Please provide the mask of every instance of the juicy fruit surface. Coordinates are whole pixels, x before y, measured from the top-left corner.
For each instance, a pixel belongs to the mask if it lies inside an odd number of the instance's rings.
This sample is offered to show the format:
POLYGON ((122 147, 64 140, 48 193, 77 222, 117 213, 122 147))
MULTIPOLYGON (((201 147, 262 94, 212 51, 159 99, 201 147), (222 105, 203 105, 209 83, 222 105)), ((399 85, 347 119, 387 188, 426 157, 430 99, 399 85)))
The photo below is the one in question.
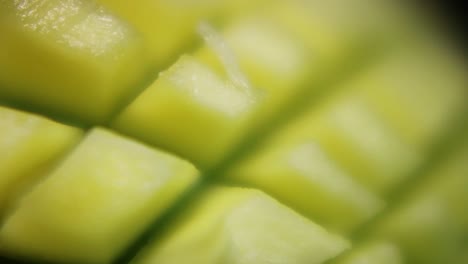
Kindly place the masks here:
POLYGON ((0 207, 2 212, 4 212, 10 198, 16 195, 14 192, 19 192, 22 187, 30 182, 36 180, 50 168, 63 153, 80 139, 81 131, 79 129, 56 123, 39 116, 24 113, 11 109, 0 107, 0 117, 1 121, 0 130, 0 154, 1 159, 0 172, 1 177, 0 180, 0 207))
POLYGON ((0 63, 2 88, 0 93, 3 99, 27 103, 65 117, 72 117, 80 121, 93 122, 102 122, 112 114, 113 110, 131 91, 129 91, 145 74, 144 46, 134 29, 99 6, 88 1, 72 0, 68 1, 1 1, 0 33, 4 36, 0 49, 2 50, 0 63))
POLYGON ((195 180, 196 170, 192 165, 169 155, 126 140, 101 129, 94 129, 62 164, 32 191, 23 197, 22 204, 11 214, 0 232, 0 243, 2 248, 10 248, 14 252, 22 252, 46 258, 52 258, 62 261, 105 263, 151 218, 159 214, 167 204, 176 198, 185 187, 195 180), (36 216, 38 211, 44 213, 36 216), (94 250, 100 248, 99 253, 94 250))
POLYGON ((465 263, 467 256, 468 218, 467 69, 456 50, 436 31, 426 30, 432 22, 409 8, 385 0, 281 1, 139 0, 134 2, 105 0, 0 0, 0 197, 0 263, 154 264, 252 264, 465 263))

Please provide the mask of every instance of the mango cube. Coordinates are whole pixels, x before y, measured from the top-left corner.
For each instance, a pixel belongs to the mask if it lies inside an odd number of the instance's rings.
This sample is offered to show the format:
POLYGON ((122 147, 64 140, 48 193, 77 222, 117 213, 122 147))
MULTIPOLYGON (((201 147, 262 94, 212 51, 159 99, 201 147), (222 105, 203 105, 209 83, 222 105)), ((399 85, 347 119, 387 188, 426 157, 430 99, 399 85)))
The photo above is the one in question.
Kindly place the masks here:
POLYGON ((437 48, 426 45, 419 45, 417 48, 413 47, 402 50, 373 69, 369 71, 361 88, 366 95, 368 103, 372 105, 372 108, 388 122, 402 138, 407 143, 422 151, 427 151, 435 140, 443 135, 451 124, 466 107, 468 78, 459 58, 445 47, 437 48))
POLYGON ((224 263, 229 264, 248 264, 295 263, 300 264, 321 263, 346 249, 349 245, 345 239, 327 232, 326 230, 299 215, 262 192, 250 189, 226 187, 220 187, 209 190, 173 225, 174 230, 166 237, 160 238, 162 243, 155 243, 147 247, 135 262, 139 264, 161 263, 174 264, 183 263, 206 264, 224 263))
POLYGON ((258 5, 264 1, 232 0, 203 1, 197 0, 179 0, 175 1, 159 0, 134 0, 130 6, 126 0, 98 0, 98 2, 115 12, 132 24, 144 37, 149 49, 149 56, 152 64, 159 68, 174 60, 180 52, 194 45, 198 40, 197 31, 197 27, 200 21, 207 20, 227 19, 245 9, 258 5))
POLYGON ((0 216, 3 216, 5 209, 13 203, 16 197, 24 191, 29 185, 45 176, 49 170, 53 168, 66 152, 79 141, 82 133, 80 129, 58 123, 44 117, 0 106, 0 216))
MULTIPOLYGON (((297 87, 311 69, 310 60, 310 54, 296 37, 281 26, 276 19, 256 13, 248 17, 242 17, 230 23, 221 33, 226 43, 232 50, 234 55, 240 66, 240 68, 247 76, 253 87, 266 91, 266 96, 275 98, 281 95, 290 95, 297 87)), ((194 55, 205 61, 220 72, 224 71, 216 54, 212 51, 211 47, 205 45, 194 55)))
POLYGON ((413 169, 417 167, 421 161, 420 152, 413 146, 407 143, 388 122, 377 113, 356 90, 350 89, 325 103, 318 111, 312 111, 308 120, 317 127, 317 139, 336 161, 357 180, 369 189, 381 194, 386 194, 405 179, 413 169))
POLYGON ((446 161, 442 163, 434 170, 430 172, 430 177, 422 184, 402 203, 400 207, 380 223, 374 236, 389 240, 399 244, 411 263, 456 263, 459 256, 466 246, 466 239, 468 235, 468 149, 468 140, 465 138, 456 151, 448 156, 446 161))
POLYGON ((108 263, 156 217, 168 207, 197 177, 197 170, 189 163, 166 153, 145 146, 103 129, 98 128, 92 130, 73 153, 41 183, 24 197, 18 207, 6 220, 0 231, 0 252, 11 256, 37 259, 42 261, 90 263, 108 263))
POLYGON ((0 45, 0 99, 31 106, 42 111, 88 124, 104 123, 134 91, 146 73, 145 48, 140 36, 128 25, 101 7, 84 0, 38 0, 18 1, 8 0, 0 2, 0 34, 2 38, 0 45))
POLYGON ((369 264, 373 263, 388 264, 401 264, 405 263, 404 258, 401 253, 398 247, 394 244, 388 242, 380 241, 373 241, 360 246, 355 247, 351 252, 344 260, 338 261, 338 264, 369 264))
POLYGON ((207 66, 192 56, 183 56, 167 71, 161 73, 158 79, 131 104, 113 121, 113 125, 117 130, 174 152, 194 162, 200 167, 205 168, 216 163, 229 149, 237 140, 245 128, 249 115, 256 104, 257 96, 236 86, 230 81, 219 76, 207 66))
POLYGON ((343 233, 349 232, 373 216, 383 208, 384 202, 358 182, 332 158, 317 138, 317 129, 307 122, 299 122, 281 131, 269 141, 265 142, 264 147, 227 173, 228 179, 262 189, 281 201, 328 228, 343 233))

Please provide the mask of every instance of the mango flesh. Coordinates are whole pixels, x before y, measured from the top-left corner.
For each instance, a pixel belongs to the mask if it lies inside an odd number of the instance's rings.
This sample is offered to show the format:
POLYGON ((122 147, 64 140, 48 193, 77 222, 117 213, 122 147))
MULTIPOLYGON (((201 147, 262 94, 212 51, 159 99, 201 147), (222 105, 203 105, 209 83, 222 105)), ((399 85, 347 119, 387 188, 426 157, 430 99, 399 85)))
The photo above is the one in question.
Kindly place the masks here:
POLYGON ((174 199, 196 179, 197 171, 190 163, 163 152, 154 150, 105 130, 98 128, 91 131, 74 151, 43 181, 33 190, 25 195, 18 207, 6 220, 0 231, 0 251, 13 255, 46 261, 100 263, 107 263, 153 218, 171 204, 174 199))
POLYGON ((463 111, 466 106, 466 100, 468 93, 465 85, 467 78, 460 58, 454 56, 447 47, 441 46, 423 45, 405 50, 376 67, 367 74, 360 89, 366 101, 375 112, 387 121, 401 137, 403 141, 411 145, 418 151, 427 151, 434 139, 443 134, 447 126, 459 112, 463 111), (426 63, 429 59, 433 63, 426 63))
POLYGON ((400 178, 417 164, 419 158, 416 152, 409 145, 405 144, 386 122, 386 120, 380 117, 351 89, 347 89, 343 94, 337 94, 337 98, 332 98, 330 102, 326 102, 320 107, 302 117, 295 129, 300 133, 309 135, 312 139, 321 144, 333 159, 337 160, 344 170, 348 171, 356 181, 377 193, 382 193, 393 187, 400 178))
POLYGON ((161 73, 158 79, 119 115, 113 122, 113 126, 118 130, 156 145, 161 146, 193 161, 203 168, 213 166, 232 145, 236 141, 247 122, 249 115, 253 110, 257 101, 256 97, 238 87, 231 81, 218 75, 202 62, 191 56, 183 56, 167 71, 161 73))
POLYGON ((374 241, 361 247, 355 249, 353 253, 349 255, 346 259, 340 261, 337 263, 344 264, 356 264, 373 263, 392 264, 396 264, 405 263, 401 253, 398 247, 391 243, 382 241, 374 241))
POLYGON ((108 120, 125 98, 130 95, 146 73, 145 46, 137 32, 124 22, 98 5, 86 0, 48 1, 39 0, 23 1, 8 1, 0 2, 0 35, 4 36, 0 44, 0 94, 4 100, 28 104, 37 109, 53 113, 59 116, 89 124, 102 123, 108 120))
POLYGON ((465 251, 463 247, 468 235, 468 207, 466 202, 468 195, 468 162, 468 141, 466 137, 461 141, 458 150, 451 154, 450 158, 432 171, 430 176, 408 199, 405 204, 388 216, 378 227, 375 236, 384 237, 399 244, 403 251, 407 251, 408 260, 412 263, 456 263, 459 253, 465 251))
MULTIPOLYGON (((31 130, 27 140, 18 140, 13 150, 1 144, 0 179, 32 179, 0 193, 8 202, 7 209, 0 209, 0 262, 20 261, 70 263, 298 263, 338 263, 342 261, 384 263, 462 263, 466 257, 467 216, 466 201, 467 155, 437 155, 437 144, 448 142, 454 153, 463 153, 460 134, 465 133, 467 86, 466 69, 457 52, 440 37, 428 21, 411 24, 421 16, 386 0, 279 1, 141 0, 132 2, 99 0, 97 4, 87 0, 0 0, 0 106, 10 111, 27 110, 44 122, 44 130, 31 130), (197 35, 201 25, 210 25, 215 33, 197 35), (429 162, 447 168, 424 173, 429 162), (458 135, 449 133, 461 125, 458 135), (84 139, 76 131, 85 130, 84 139), (68 144, 67 152, 58 149, 68 144), (62 122, 80 127, 58 125, 62 122), (391 199, 402 194, 403 200, 391 199)), ((9 126, 0 141, 22 134, 9 126)), ((0 124, 9 123, 9 117, 0 116, 0 124)))
POLYGON ((69 149, 79 141, 82 133, 80 129, 61 124, 45 118, 32 114, 11 109, 4 107, 0 107, 0 213, 1 218, 8 207, 14 203, 13 199, 33 182, 44 176, 65 153, 69 149))
POLYGON ((305 215, 315 219, 326 227, 341 233, 347 233, 373 216, 383 208, 384 202, 378 197, 370 192, 363 186, 358 183, 337 164, 333 160, 326 152, 319 143, 308 137, 290 138, 286 136, 276 138, 268 143, 269 148, 263 150, 255 157, 241 164, 227 175, 229 179, 253 186, 267 191, 278 199, 305 215))
MULTIPOLYGON (((301 41, 288 31, 276 20, 267 16, 257 16, 253 15, 249 17, 242 17, 228 25, 221 34, 222 34, 227 44, 232 49, 241 68, 250 78, 249 80, 256 89, 268 91, 268 96, 273 96, 278 97, 279 95, 288 96, 287 93, 292 92, 287 87, 297 87, 298 83, 303 79, 306 72, 310 67, 311 56, 305 48, 301 45, 301 41)), ((223 67, 211 48, 206 45, 196 52, 196 56, 213 66, 216 71, 223 72, 223 67)))
POLYGON ((347 241, 340 237, 328 233, 319 226, 314 224, 261 192, 255 190, 240 188, 218 187, 210 190, 201 197, 192 208, 175 223, 174 229, 168 236, 163 238, 163 245, 150 245, 135 263, 147 264, 152 263, 219 263, 239 264, 256 263, 319 263, 334 256, 349 246, 347 241))
POLYGON ((197 0, 193 1, 187 0, 165 1, 167 0, 137 0, 132 2, 132 5, 128 5, 128 2, 123 0, 98 0, 98 1, 133 25, 143 36, 148 45, 150 62, 156 67, 159 68, 177 58, 181 51, 188 48, 197 41, 196 29, 200 20, 204 19, 213 20, 225 19, 253 6, 258 5, 263 1, 229 0, 215 1, 197 0))

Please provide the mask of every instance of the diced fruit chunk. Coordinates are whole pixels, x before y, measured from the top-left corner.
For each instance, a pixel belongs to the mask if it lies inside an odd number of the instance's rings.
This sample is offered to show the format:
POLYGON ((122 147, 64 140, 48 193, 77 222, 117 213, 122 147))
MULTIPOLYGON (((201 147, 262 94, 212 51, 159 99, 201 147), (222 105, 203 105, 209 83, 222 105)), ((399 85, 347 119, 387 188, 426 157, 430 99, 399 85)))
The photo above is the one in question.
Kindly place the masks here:
POLYGON ((398 243, 411 263, 455 263, 459 254, 465 246, 468 233, 468 138, 461 144, 461 148, 447 157, 447 161, 434 170, 430 172, 430 178, 417 188, 403 204, 380 224, 375 235, 398 243))
POLYGON ((197 38, 196 29, 200 21, 205 20, 210 20, 216 17, 224 19, 244 9, 258 4, 263 1, 233 0, 219 0, 215 1, 195 0, 178 0, 174 1, 162 0, 134 0, 130 6, 126 0, 97 0, 101 3, 124 18, 142 33, 149 47, 150 55, 153 64, 158 67, 163 65, 176 58, 181 51, 193 44, 197 38))
POLYGON ((343 50, 351 47, 358 42, 374 41, 377 40, 389 42, 397 40, 401 42, 402 38, 415 38, 415 33, 422 30, 419 28, 415 28, 412 19, 417 15, 413 13, 408 14, 407 10, 402 6, 391 1, 369 0, 336 0, 322 1, 310 0, 306 1, 300 0, 293 0, 289 1, 279 1, 275 7, 276 15, 288 24, 290 30, 302 38, 303 42, 310 47, 320 47, 321 51, 330 54, 339 55, 343 50))
POLYGON ((164 210, 196 179, 197 171, 191 164, 168 154, 150 148, 99 128, 91 131, 74 152, 45 180, 24 197, 16 211, 11 214, 0 230, 0 250, 3 254, 34 259, 43 261, 87 263, 108 263, 137 235, 141 232, 149 222, 164 210))
POLYGON ((104 122, 133 91, 145 75, 145 48, 138 34, 125 23, 90 1, 82 0, 39 0, 19 1, 7 0, 0 3, 0 34, 2 38, 0 45, 0 99, 31 105, 38 109, 83 122, 91 123, 104 122))
POLYGON ((249 114, 255 105, 257 98, 251 93, 236 86, 229 80, 223 79, 217 75, 208 67, 193 57, 187 55, 183 57, 167 71, 160 74, 159 78, 119 115, 112 125, 118 130, 174 152, 194 162, 201 167, 206 167, 218 161, 236 141, 248 120, 249 114))
POLYGON ((282 131, 272 139, 264 143, 264 147, 260 151, 231 170, 227 175, 230 179, 254 186, 266 191, 288 205, 331 229, 342 232, 347 232, 366 221, 382 208, 383 202, 377 197, 357 182, 331 158, 314 137, 314 128, 310 126, 308 122, 304 123, 299 122, 288 129, 282 131))
MULTIPOLYGON (((232 22, 223 31, 222 35, 226 42, 232 50, 242 70, 248 77, 254 87, 260 89, 265 90, 267 97, 277 97, 287 95, 296 90, 299 83, 310 70, 310 55, 297 39, 285 29, 273 18, 265 16, 256 13, 248 18, 242 17, 232 22)), ((209 46, 205 46, 194 55, 205 61, 220 72, 224 72, 216 55, 209 46)))
POLYGON ((383 116, 407 143, 422 151, 427 151, 435 139, 442 136, 453 121, 462 110, 467 107, 466 102, 468 96, 466 71, 456 54, 444 48, 419 45, 420 46, 405 49, 398 52, 398 54, 382 62, 378 66, 371 69, 361 88, 366 95, 368 102, 376 112, 383 116))
MULTIPOLYGON (((342 42, 335 39, 342 37, 324 29, 316 29, 317 21, 311 18, 310 13, 304 12, 304 1, 275 1, 259 10, 230 21, 221 32, 227 46, 231 47, 242 70, 255 88, 261 90, 263 99, 261 112, 257 114, 258 122, 260 126, 273 116, 293 98, 305 90, 313 91, 321 88, 309 83, 322 74, 326 73, 336 64, 335 57, 343 58, 343 53, 353 52, 347 49, 349 45, 342 45, 338 48, 331 48, 330 37, 338 43, 342 42), (298 28, 307 29, 297 32, 298 28)), ((223 72, 223 67, 210 47, 205 46, 196 52, 195 56, 206 62, 219 72, 223 72)))
POLYGON ((318 140, 330 154, 331 158, 335 160, 357 180, 373 191, 380 193, 387 193, 407 176, 420 162, 419 153, 410 145, 403 141, 399 134, 391 127, 385 119, 378 115, 360 95, 357 91, 350 89, 327 102, 319 111, 311 111, 309 122, 316 126, 318 140))
POLYGON ((0 218, 4 213, 7 206, 31 183, 41 178, 47 172, 51 169, 67 150, 77 143, 81 136, 81 130, 76 128, 61 124, 37 115, 19 111, 0 106, 0 218))
MULTIPOLYGON (((381 27, 394 28, 395 10, 390 11, 390 5, 372 3, 373 1, 351 0, 332 0, 325 3, 321 1, 292 1, 273 1, 260 9, 229 21, 224 29, 222 34, 228 44, 234 51, 242 69, 251 80, 254 87, 265 90, 268 101, 274 104, 281 103, 302 89, 314 90, 318 88, 307 83, 327 70, 335 70, 336 64, 340 64, 341 60, 355 51, 355 43, 373 41, 381 35, 381 27)), ((218 61, 209 48, 203 47, 196 55, 215 67, 220 69, 218 61)), ((385 33, 396 35, 397 29, 385 33)))
POLYGON ((156 242, 143 251, 136 263, 141 264, 159 263, 176 264, 180 263, 209 264, 213 263, 240 264, 306 263, 320 263, 338 254, 349 246, 343 238, 329 233, 320 227, 299 215, 258 190, 223 187, 210 189, 172 226, 173 230, 165 237, 155 239, 162 239, 160 244, 156 242))
POLYGON ((370 264, 374 263, 385 264, 404 264, 403 257, 399 249, 396 245, 386 242, 375 242, 370 243, 354 248, 350 254, 343 260, 338 262, 338 264, 370 264))

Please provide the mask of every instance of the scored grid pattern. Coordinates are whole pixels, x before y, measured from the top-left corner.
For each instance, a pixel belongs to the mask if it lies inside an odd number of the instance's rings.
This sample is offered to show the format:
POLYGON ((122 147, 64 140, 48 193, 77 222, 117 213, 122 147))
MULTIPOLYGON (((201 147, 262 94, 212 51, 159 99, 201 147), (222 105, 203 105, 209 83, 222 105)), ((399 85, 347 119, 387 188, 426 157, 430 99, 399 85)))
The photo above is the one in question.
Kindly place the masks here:
MULTIPOLYGON (((164 216, 156 222, 155 229, 146 233, 146 236, 151 233, 164 232, 164 225, 170 224, 170 220, 179 209, 187 205, 186 201, 199 192, 204 188, 205 184, 214 180, 212 177, 222 175, 229 167, 234 165, 237 160, 243 157, 251 150, 251 146, 258 142, 259 143, 271 133, 276 131, 280 127, 287 123, 294 114, 300 112, 305 105, 307 100, 311 95, 305 96, 300 93, 289 105, 295 106, 291 112, 285 110, 286 114, 266 124, 265 130, 255 131, 253 135, 248 136, 246 141, 242 144, 240 144, 238 149, 234 150, 233 154, 229 155, 225 162, 221 162, 218 166, 206 171, 204 177, 201 177, 200 181, 193 189, 188 191, 186 195, 164 216)), ((323 79, 313 81, 308 83, 310 85, 328 87, 335 87, 339 86, 336 82, 344 81, 358 70, 357 64, 347 65, 350 61, 359 64, 366 64, 367 57, 363 61, 352 59, 345 59, 343 63, 342 67, 337 67, 343 72, 335 73, 330 73, 323 79), (336 75, 340 76, 337 79, 336 75)), ((116 263, 126 263, 129 257, 134 255, 138 247, 142 246, 141 242, 145 240, 145 235, 143 235, 139 242, 134 244, 135 248, 132 247, 129 251, 120 258, 116 263)), ((454 139, 454 135, 442 136, 441 144, 435 144, 434 159, 438 159, 440 145, 445 145, 445 138, 454 139)), ((321 97, 314 94, 314 100, 319 100, 321 97)), ((461 132, 461 129, 448 129, 451 131, 461 132)), ((458 127, 461 122, 454 122, 458 127)), ((328 96, 328 92, 322 96, 328 96)), ((433 164, 432 160, 429 164, 433 164)), ((311 102, 309 100, 307 104, 311 102)), ((415 172, 414 174, 419 174, 415 172)))

